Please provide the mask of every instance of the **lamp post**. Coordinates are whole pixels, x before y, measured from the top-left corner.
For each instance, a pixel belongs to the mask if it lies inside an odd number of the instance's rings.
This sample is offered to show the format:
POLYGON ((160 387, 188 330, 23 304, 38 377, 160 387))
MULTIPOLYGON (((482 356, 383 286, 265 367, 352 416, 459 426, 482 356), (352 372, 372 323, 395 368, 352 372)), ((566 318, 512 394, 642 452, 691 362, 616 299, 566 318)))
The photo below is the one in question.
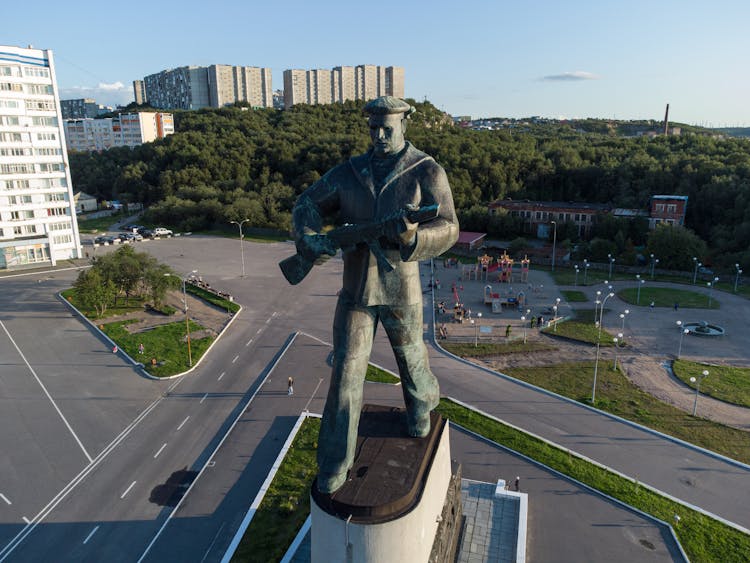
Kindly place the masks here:
POLYGON ((618 353, 619 348, 619 344, 621 343, 623 338, 623 334, 622 333, 618 333, 617 337, 613 338, 613 339, 615 346, 615 352, 613 368, 616 372, 617 371, 618 353))
POLYGON ((696 417, 698 396, 699 396, 700 385, 703 379, 709 375, 709 370, 703 370, 701 375, 697 379, 694 377, 690 377, 690 382, 696 384, 696 390, 695 394, 693 410, 692 415, 696 417))
POLYGON ((583 285, 585 286, 587 283, 587 275, 588 269, 590 266, 590 264, 587 259, 584 259, 584 280, 583 285))
POLYGON ((697 284, 696 283, 697 275, 698 268, 703 264, 697 261, 697 257, 693 257, 692 259, 694 263, 694 268, 693 285, 697 284))
POLYGON ((715 277, 713 281, 707 283, 708 288, 709 286, 708 305, 709 309, 711 307, 712 299, 712 294, 713 288, 715 284, 719 279, 718 277, 715 277))
POLYGON ((641 279, 641 278, 640 274, 636 274, 637 286, 637 305, 639 305, 640 299, 640 295, 641 287, 644 283, 645 285, 645 280, 641 279))
POLYGON ((736 275, 734 287, 734 294, 735 292, 736 294, 738 285, 739 277, 743 272, 742 268, 741 270, 738 263, 735 264, 736 270, 736 275))
POLYGON ((577 286, 578 282, 579 266, 577 265, 574 266, 575 270, 575 284, 573 285, 577 286))
POLYGON ((598 305, 602 302, 600 301, 601 291, 597 290, 596 294, 595 307, 594 322, 596 325, 597 319, 598 309, 598 305))
POLYGON ((523 341, 525 345, 527 341, 526 321, 526 316, 521 316, 522 323, 523 329, 523 341))
POLYGON ((553 237, 552 258, 552 262, 551 271, 554 272, 555 266, 556 241, 556 225, 557 225, 556 221, 551 221, 551 223, 554 227, 553 228, 553 237))
POLYGON ((242 269, 242 277, 245 277, 245 266, 244 255, 243 238, 242 225, 250 220, 246 218, 239 222, 235 221, 230 221, 230 224, 234 224, 238 226, 239 230, 240 244, 240 249, 242 269))
POLYGON ((183 278, 174 274, 169 273, 165 273, 164 276, 169 276, 176 277, 181 280, 182 284, 184 310, 186 326, 186 335, 189 367, 192 367, 192 362, 191 347, 189 323, 188 307, 186 297, 186 282, 189 277, 197 272, 197 270, 192 270, 187 276, 183 278))
POLYGON ((654 254, 650 254, 651 262, 651 278, 653 281, 655 274, 655 265, 659 263, 659 259, 654 257, 654 254))
POLYGON ((474 324, 475 330, 475 339, 474 346, 477 347, 478 345, 478 333, 482 314, 480 311, 478 314, 477 312, 477 316, 476 323, 474 319, 471 319, 471 323, 474 324))
POLYGON ((553 315, 554 325, 554 332, 557 332, 557 316, 559 305, 561 298, 556 298, 555 305, 554 304, 553 309, 554 317, 553 315))
POLYGON ((598 325, 598 331, 597 344, 595 366, 593 382, 592 387, 592 395, 591 400, 592 404, 595 404, 596 385, 597 381, 598 369, 598 364, 600 352, 600 346, 603 316, 603 310, 607 299, 614 296, 614 293, 611 292, 603 299, 601 307, 600 319, 598 325))
POLYGON ((610 255, 612 254, 608 254, 609 264, 609 274, 608 276, 611 280, 612 276, 612 273, 613 265, 615 261, 615 258, 610 255))
POLYGON ((677 359, 680 359, 681 355, 681 351, 682 343, 684 335, 688 334, 689 332, 688 328, 683 328, 682 326, 683 322, 679 320, 675 322, 677 326, 680 331, 680 336, 677 357, 677 359))
POLYGON ((621 320, 622 320, 622 324, 621 331, 624 332, 625 318, 629 313, 630 312, 629 309, 625 309, 624 312, 619 315, 621 320))

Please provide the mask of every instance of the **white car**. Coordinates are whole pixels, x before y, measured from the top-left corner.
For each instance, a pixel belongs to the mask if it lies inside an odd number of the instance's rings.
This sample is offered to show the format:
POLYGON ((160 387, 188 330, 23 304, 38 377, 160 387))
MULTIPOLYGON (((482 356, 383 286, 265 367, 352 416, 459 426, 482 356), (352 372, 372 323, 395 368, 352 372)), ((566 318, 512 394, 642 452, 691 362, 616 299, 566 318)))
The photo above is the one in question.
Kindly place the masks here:
POLYGON ((153 231, 153 236, 156 237, 169 237, 173 236, 173 231, 170 230, 162 227, 156 227, 153 231))

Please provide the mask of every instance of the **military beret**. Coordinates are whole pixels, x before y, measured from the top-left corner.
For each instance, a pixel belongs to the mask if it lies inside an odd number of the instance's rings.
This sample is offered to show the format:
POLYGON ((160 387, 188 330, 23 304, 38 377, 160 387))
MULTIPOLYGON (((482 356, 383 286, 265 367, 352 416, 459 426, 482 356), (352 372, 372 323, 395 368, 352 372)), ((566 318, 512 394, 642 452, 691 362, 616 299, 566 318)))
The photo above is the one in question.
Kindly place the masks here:
POLYGON ((404 101, 398 98, 390 96, 382 96, 369 101, 363 108, 364 113, 371 115, 378 115, 397 114, 404 113, 406 118, 417 110, 404 101))

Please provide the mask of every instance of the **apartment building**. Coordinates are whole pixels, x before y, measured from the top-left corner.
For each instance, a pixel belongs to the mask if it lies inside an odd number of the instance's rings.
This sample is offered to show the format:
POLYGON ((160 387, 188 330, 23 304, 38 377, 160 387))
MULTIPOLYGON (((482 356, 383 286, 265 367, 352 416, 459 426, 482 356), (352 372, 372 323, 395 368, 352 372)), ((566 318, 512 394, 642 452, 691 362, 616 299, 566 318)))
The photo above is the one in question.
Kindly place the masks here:
POLYGON ((494 214, 503 209, 512 216, 519 217, 522 222, 522 232, 541 238, 546 238, 550 222, 555 221, 559 223, 572 222, 577 226, 579 237, 588 238, 599 216, 610 213, 611 207, 605 204, 601 204, 578 202, 560 202, 501 200, 489 204, 489 213, 494 214))
POLYGON ((272 107, 273 102, 272 91, 271 69, 267 68, 221 65, 212 65, 207 67, 187 66, 167 70, 147 76, 143 79, 146 101, 155 108, 168 108, 189 110, 210 107, 220 107, 238 102, 247 102, 254 107, 272 107))
POLYGON ((112 118, 65 120, 64 125, 67 150, 86 151, 102 151, 113 147, 124 146, 132 147, 161 138, 174 133, 174 122, 172 113, 152 112, 139 112, 135 113, 120 114, 112 118))
POLYGON ((649 226, 652 230, 657 224, 680 225, 684 225, 688 196, 668 195, 653 195, 650 201, 649 226))
POLYGON ((374 65, 360 65, 355 67, 347 66, 335 67, 331 70, 316 69, 312 70, 290 69, 284 71, 284 97, 285 107, 289 108, 298 103, 315 104, 324 104, 349 100, 369 100, 380 96, 387 95, 404 98, 404 67, 386 67, 374 65))
POLYGON ((80 239, 75 214, 71 181, 52 51, 0 45, 0 269, 9 269, 44 263, 55 265, 57 261, 81 256, 80 239))
POLYGON ((114 111, 112 107, 98 104, 94 99, 85 98, 79 99, 60 100, 62 119, 88 118, 94 118, 106 113, 114 111))
POLYGON ((135 103, 141 105, 147 102, 146 90, 145 89, 145 84, 143 80, 134 80, 133 83, 134 99, 135 103))

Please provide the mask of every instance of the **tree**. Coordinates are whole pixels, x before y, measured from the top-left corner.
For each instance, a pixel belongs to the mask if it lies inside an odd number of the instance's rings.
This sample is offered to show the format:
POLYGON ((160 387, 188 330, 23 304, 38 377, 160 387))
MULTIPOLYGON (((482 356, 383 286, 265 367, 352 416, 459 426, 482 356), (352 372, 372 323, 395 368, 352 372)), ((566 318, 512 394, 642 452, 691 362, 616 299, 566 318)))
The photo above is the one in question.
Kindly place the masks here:
POLYGON ((692 258, 706 256, 706 244, 690 230, 681 226, 660 224, 649 234, 647 247, 649 252, 659 259, 660 267, 670 269, 686 270, 690 271, 694 266, 692 258))
POLYGON ((113 282, 102 277, 101 273, 96 268, 92 268, 87 270, 81 271, 74 285, 76 298, 83 307, 95 310, 97 318, 102 317, 106 311, 108 307, 114 303, 117 293, 117 288, 113 282))

